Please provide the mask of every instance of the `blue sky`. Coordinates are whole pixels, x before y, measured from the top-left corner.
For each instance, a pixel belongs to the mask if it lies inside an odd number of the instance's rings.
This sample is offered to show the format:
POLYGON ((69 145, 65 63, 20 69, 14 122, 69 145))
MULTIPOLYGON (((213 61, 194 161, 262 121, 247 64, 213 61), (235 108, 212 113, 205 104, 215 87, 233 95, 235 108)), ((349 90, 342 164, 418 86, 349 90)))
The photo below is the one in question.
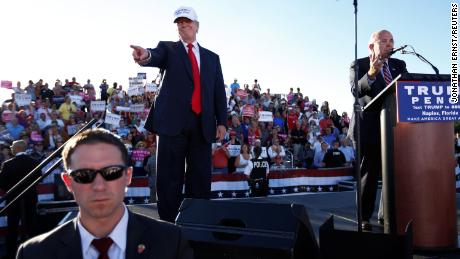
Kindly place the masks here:
MULTIPOLYGON (((130 43, 152 48, 161 40, 177 40, 178 36, 172 16, 175 9, 180 6, 193 6, 201 22, 197 40, 201 45, 219 54, 226 84, 237 78, 240 84, 251 83, 256 77, 264 90, 269 87, 272 93, 287 93, 290 87, 300 87, 303 93, 320 102, 329 101, 331 107, 341 111, 351 111, 353 102, 349 85, 349 65, 354 58, 354 13, 353 0, 305 0, 301 1, 241 0, 160 1, 156 0, 81 0, 77 1, 59 0, 17 0, 0 2, 0 25, 0 80, 21 81, 24 86, 29 79, 35 81, 42 78, 52 86, 56 78, 63 80, 75 76, 80 83, 85 83, 89 77, 97 88, 104 77, 110 84, 115 81, 127 88, 128 78, 140 72, 147 72, 148 78, 153 79, 158 70, 151 68, 140 68, 132 61, 130 43)), ((392 32, 395 40, 395 47, 409 43, 421 54, 438 67, 441 73, 450 73, 450 1, 438 0, 360 0, 358 4, 358 57, 368 56, 367 45, 370 34, 374 31, 385 28, 392 32)), ((414 57, 397 53, 394 57, 404 59, 410 72, 432 73, 431 68, 414 57)), ((4 99, 8 92, 0 90, 0 99, 4 99)))

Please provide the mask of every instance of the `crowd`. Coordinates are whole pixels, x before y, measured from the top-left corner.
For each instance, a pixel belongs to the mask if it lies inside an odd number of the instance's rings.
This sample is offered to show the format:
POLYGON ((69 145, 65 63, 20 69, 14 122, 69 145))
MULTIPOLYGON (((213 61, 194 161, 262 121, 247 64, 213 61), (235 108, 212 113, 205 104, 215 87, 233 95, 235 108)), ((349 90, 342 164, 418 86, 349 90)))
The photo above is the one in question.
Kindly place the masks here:
POLYGON ((351 166, 355 158, 355 153, 350 139, 347 135, 350 119, 345 111, 340 116, 336 109, 330 109, 328 101, 324 101, 321 105, 317 104, 315 99, 310 100, 308 96, 302 94, 299 87, 295 93, 292 87, 287 94, 271 94, 269 88, 262 92, 259 82, 255 80, 251 88, 247 83, 241 89, 236 78, 229 88, 231 93, 228 102, 228 131, 223 143, 217 143, 213 149, 213 160, 214 172, 243 172, 248 163, 254 156, 254 147, 262 147, 262 157, 268 160, 271 170, 280 170, 291 167, 298 168, 325 168, 351 166), (273 119, 269 119, 272 114, 273 119))
MULTIPOLYGON (((354 152, 351 141, 347 136, 350 119, 345 111, 340 115, 335 109, 331 110, 327 101, 318 106, 315 99, 310 100, 308 96, 302 94, 298 87, 295 93, 292 87, 288 94, 271 94, 268 88, 264 93, 256 79, 251 88, 247 83, 241 89, 236 79, 229 87, 228 110, 228 130, 224 140, 213 145, 213 172, 243 172, 253 155, 254 146, 262 147, 262 157, 268 159, 271 170, 280 170, 291 167, 300 168, 314 168, 350 166, 354 160, 354 152), (261 120, 259 112, 271 112, 273 119, 261 120)), ((74 76, 71 80, 56 80, 52 89, 41 79, 34 83, 31 79, 26 87, 22 87, 19 81, 13 91, 12 98, 4 102, 1 108, 0 143, 0 163, 12 157, 10 145, 13 140, 23 139, 27 144, 27 154, 40 161, 61 145, 90 119, 103 119, 106 113, 102 111, 91 111, 91 101, 102 100, 106 102, 106 111, 122 116, 118 126, 106 124, 105 127, 119 135, 128 148, 131 158, 131 164, 134 168, 134 176, 151 176, 154 183, 155 169, 156 137, 142 127, 155 96, 155 92, 145 92, 140 95, 130 95, 116 81, 110 86, 105 79, 100 84, 98 97, 95 87, 88 78, 86 84, 80 84, 74 76), (30 94, 30 103, 19 105, 15 97, 19 94, 30 94), (145 108, 143 112, 133 112, 119 107, 128 107, 134 104, 143 104, 145 108)), ((54 182, 53 177, 49 176, 44 182, 54 182)))

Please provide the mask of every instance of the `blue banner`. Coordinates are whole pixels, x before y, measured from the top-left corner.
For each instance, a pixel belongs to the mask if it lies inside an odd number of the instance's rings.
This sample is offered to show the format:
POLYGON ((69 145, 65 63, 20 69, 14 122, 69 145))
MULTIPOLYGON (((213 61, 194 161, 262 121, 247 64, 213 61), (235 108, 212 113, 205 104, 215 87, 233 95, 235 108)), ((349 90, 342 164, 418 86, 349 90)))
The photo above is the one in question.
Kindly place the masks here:
POLYGON ((436 121, 443 122, 460 120, 460 103, 450 103, 451 87, 449 82, 405 81, 397 82, 396 92, 398 105, 398 122, 432 122, 436 121))

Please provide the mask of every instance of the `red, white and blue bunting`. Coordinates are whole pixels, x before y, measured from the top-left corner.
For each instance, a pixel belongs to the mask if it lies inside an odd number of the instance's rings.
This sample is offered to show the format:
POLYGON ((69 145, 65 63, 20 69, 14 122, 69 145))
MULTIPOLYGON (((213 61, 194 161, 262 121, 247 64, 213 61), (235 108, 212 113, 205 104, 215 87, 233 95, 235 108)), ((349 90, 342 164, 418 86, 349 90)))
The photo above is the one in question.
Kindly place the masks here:
MULTIPOLYGON (((326 169, 322 170, 304 169, 294 169, 282 171, 276 171, 270 172, 268 176, 269 184, 269 195, 278 195, 305 192, 309 192, 313 193, 320 192, 333 192, 338 191, 338 182, 352 179, 352 168, 341 168, 339 169, 326 169)), ((214 174, 213 177, 211 189, 212 193, 212 198, 216 199, 225 198, 242 198, 249 197, 249 188, 246 176, 240 173, 234 173, 232 174, 214 174)))

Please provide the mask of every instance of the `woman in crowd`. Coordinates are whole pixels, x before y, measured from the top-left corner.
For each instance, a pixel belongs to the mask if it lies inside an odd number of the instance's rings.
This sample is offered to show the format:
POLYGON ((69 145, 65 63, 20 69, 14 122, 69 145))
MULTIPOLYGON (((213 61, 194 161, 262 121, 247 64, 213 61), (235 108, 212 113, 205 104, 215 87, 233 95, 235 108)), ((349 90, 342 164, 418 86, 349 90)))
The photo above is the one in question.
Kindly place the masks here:
POLYGON ((272 163, 275 163, 277 160, 279 163, 280 159, 282 162, 285 156, 285 150, 284 148, 280 143, 278 138, 274 138, 271 145, 268 150, 268 155, 270 158, 272 163))
POLYGON ((246 143, 245 143, 241 145, 240 154, 240 155, 236 157, 235 164, 237 174, 238 173, 243 173, 246 166, 247 166, 248 162, 251 158, 249 145, 246 143))
POLYGON ((135 145, 135 149, 132 152, 131 157, 133 165, 133 176, 146 176, 146 171, 144 170, 144 166, 143 162, 146 157, 150 156, 150 151, 147 149, 146 142, 142 141, 140 141, 135 145))

